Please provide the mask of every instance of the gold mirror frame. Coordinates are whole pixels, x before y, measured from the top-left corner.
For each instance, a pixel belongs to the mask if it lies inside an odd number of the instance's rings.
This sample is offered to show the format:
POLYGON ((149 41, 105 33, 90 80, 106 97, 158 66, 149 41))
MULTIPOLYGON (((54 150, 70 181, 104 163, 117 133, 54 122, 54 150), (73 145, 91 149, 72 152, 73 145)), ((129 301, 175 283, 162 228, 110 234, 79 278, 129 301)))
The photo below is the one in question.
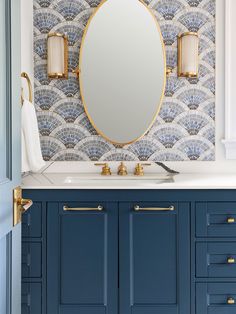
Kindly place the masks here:
POLYGON ((80 50, 79 55, 79 65, 77 69, 76 69, 79 81, 81 99, 84 107, 85 112, 91 124, 98 134, 102 137, 107 141, 112 144, 122 147, 126 145, 129 145, 136 142, 144 137, 146 133, 150 130, 156 120, 157 117, 160 111, 164 96, 166 84, 166 76, 167 71, 166 60, 166 55, 165 46, 164 42, 159 23, 153 12, 151 10, 143 0, 136 0, 138 1, 143 4, 143 5, 148 11, 153 18, 157 27, 158 32, 159 32, 163 55, 164 65, 164 79, 163 84, 162 93, 156 113, 153 118, 149 126, 145 132, 142 135, 135 139, 129 142, 121 143, 113 141, 107 137, 104 133, 97 128, 92 118, 88 112, 87 106, 83 95, 83 86, 82 82, 81 77, 79 74, 81 71, 81 64, 83 47, 84 43, 90 24, 92 20, 96 14, 100 9, 104 3, 105 3, 110 0, 102 0, 88 20, 86 27, 85 27, 81 42, 80 50))

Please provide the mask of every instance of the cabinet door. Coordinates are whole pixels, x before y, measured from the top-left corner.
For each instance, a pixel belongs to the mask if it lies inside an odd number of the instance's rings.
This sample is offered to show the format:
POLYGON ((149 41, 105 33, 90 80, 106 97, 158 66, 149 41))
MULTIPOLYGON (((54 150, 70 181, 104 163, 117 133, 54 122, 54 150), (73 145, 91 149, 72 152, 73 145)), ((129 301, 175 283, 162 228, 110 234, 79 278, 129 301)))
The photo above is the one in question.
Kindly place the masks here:
POLYGON ((134 211, 135 203, 122 203, 120 206, 120 219, 119 223, 120 251, 119 255, 120 269, 120 313, 125 314, 190 314, 190 217, 189 204, 185 203, 151 202, 139 203, 140 210, 134 211), (174 210, 168 210, 172 206, 174 206, 174 210))
POLYGON ((48 221, 47 272, 48 276, 47 291, 47 312, 54 314, 117 314, 118 282, 118 212, 117 203, 110 203, 98 204, 94 202, 80 203, 82 202, 74 202, 65 204, 49 203, 48 208, 48 221), (103 205, 103 210, 97 210, 99 205, 103 205))

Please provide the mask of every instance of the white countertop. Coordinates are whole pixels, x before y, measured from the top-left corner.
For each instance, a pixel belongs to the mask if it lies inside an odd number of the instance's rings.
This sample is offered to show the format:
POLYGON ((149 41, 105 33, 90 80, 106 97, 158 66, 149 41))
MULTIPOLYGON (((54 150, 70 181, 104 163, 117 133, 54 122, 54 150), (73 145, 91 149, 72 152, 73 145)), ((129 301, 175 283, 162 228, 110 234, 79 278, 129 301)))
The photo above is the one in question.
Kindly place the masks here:
POLYGON ((156 179, 156 175, 150 175, 144 179, 138 178, 134 180, 122 178, 117 179, 108 177, 100 177, 90 174, 86 175, 71 173, 45 173, 41 174, 29 174, 22 179, 22 188, 25 189, 101 189, 105 190, 112 189, 182 189, 236 189, 236 174, 231 175, 227 174, 180 174, 175 176, 171 182, 166 182, 156 179))
MULTIPOLYGON (((25 175, 22 180, 22 189, 100 189, 104 190, 119 189, 190 189, 236 189, 236 168, 234 173, 183 173, 179 168, 178 170, 182 173, 172 177, 167 177, 167 173, 161 168, 155 164, 153 164, 149 167, 145 167, 145 173, 144 177, 137 177, 133 175, 134 168, 137 162, 125 162, 129 175, 125 177, 121 177, 116 174, 119 162, 109 162, 110 168, 111 166, 112 176, 105 177, 100 175, 101 167, 94 166, 94 163, 88 162, 49 162, 41 172, 37 174, 34 173, 25 175)), ((193 172, 196 170, 193 166, 193 172)), ((175 166, 173 170, 177 170, 175 166)))

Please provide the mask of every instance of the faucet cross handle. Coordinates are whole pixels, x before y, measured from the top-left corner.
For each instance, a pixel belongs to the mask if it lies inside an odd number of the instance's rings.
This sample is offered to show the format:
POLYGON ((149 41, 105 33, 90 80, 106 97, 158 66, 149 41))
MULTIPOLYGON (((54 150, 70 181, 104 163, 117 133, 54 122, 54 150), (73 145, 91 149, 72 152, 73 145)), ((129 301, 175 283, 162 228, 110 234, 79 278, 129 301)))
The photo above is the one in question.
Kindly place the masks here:
POLYGON ((124 163, 125 162, 121 162, 118 168, 118 170, 117 174, 121 176, 126 176, 128 173, 127 168, 124 163))
POLYGON ((111 175, 111 170, 108 164, 109 163, 95 163, 95 166, 103 166, 102 169, 101 175, 107 176, 111 175))
POLYGON ((138 163, 135 168, 134 175, 139 176, 143 176, 144 174, 144 166, 151 166, 151 163, 138 163))

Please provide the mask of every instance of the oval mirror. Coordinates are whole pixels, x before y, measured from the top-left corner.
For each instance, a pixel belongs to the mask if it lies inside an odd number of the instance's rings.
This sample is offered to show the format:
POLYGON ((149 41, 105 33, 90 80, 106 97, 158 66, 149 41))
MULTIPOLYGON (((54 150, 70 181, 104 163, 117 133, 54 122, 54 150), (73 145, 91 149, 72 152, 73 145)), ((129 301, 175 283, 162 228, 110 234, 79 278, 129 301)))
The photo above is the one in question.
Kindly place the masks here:
POLYGON ((166 69, 166 64, 163 40, 158 23, 155 17, 144 3, 138 0, 108 0, 102 2, 90 19, 86 27, 81 44, 79 65, 80 73, 80 87, 82 99, 87 116, 98 133, 110 142, 121 145, 129 144, 138 140, 147 132, 154 122, 160 108, 165 87, 166 69))

